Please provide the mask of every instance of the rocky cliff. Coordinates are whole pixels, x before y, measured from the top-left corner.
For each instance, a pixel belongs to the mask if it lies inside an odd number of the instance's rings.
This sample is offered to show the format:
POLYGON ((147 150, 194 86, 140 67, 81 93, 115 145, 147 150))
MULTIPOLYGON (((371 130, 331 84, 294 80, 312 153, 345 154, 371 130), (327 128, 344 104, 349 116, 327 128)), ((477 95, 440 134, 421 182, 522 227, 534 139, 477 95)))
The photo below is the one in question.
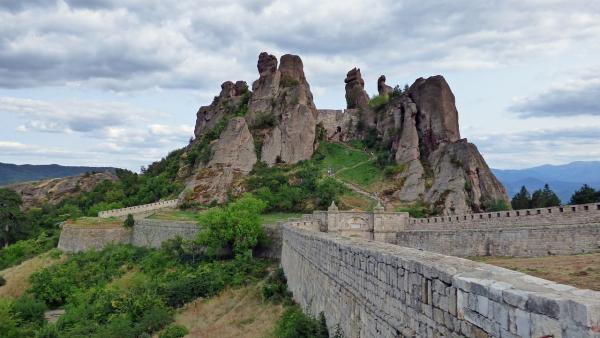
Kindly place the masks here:
POLYGON ((105 172, 85 174, 81 175, 37 181, 19 183, 6 186, 4 187, 16 191, 21 197, 23 201, 23 208, 26 209, 33 207, 39 207, 46 203, 57 204, 66 198, 82 192, 86 192, 90 191, 98 184, 106 180, 117 181, 117 176, 109 170, 105 172))
POLYGON ((219 94, 209 106, 201 107, 197 114, 194 142, 188 147, 190 156, 196 148, 200 161, 194 160, 184 167, 183 176, 189 177, 182 198, 205 203, 226 201, 228 193, 243 192, 242 178, 249 173, 256 162, 261 161, 271 166, 281 162, 291 164, 311 158, 317 144, 315 137, 317 122, 323 125, 331 141, 371 140, 372 150, 382 153, 390 165, 397 165, 394 188, 380 192, 385 201, 407 203, 422 202, 436 213, 452 214, 483 210, 497 203, 509 204, 505 189, 494 176, 475 146, 460 137, 458 118, 454 95, 445 79, 438 75, 426 79, 420 78, 404 90, 387 85, 385 75, 378 77, 377 86, 379 95, 370 100, 360 69, 354 67, 346 74, 345 85, 346 111, 317 110, 304 72, 302 60, 296 55, 283 55, 279 61, 274 56, 264 52, 259 55, 257 66, 259 78, 253 82, 251 91, 243 81, 223 83, 219 94))

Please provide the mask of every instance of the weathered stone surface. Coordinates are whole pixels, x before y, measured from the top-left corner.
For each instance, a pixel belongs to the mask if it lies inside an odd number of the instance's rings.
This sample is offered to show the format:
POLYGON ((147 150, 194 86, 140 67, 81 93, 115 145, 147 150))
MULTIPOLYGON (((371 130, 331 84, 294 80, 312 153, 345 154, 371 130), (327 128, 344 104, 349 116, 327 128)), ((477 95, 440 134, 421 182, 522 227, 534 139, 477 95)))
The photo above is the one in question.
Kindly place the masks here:
POLYGON ((238 117, 231 119, 218 140, 211 144, 213 155, 207 165, 203 165, 195 170, 195 174, 186 181, 186 187, 180 196, 180 200, 187 201, 193 200, 201 203, 208 204, 214 201, 221 203, 226 200, 228 193, 240 194, 244 190, 240 180, 250 171, 257 160, 253 138, 243 117, 238 117))
POLYGON ((261 153, 261 160, 271 165, 279 161, 287 163, 293 163, 310 158, 314 150, 316 119, 317 114, 310 88, 304 73, 302 61, 299 56, 287 54, 281 57, 279 68, 274 70, 273 56, 263 56, 259 57, 259 72, 262 68, 261 76, 253 85, 253 96, 250 102, 246 118, 250 126, 264 138, 261 153), (272 121, 268 124, 262 123, 266 120, 272 121))
POLYGON ((302 223, 309 219, 286 222, 283 227, 282 265, 295 300, 310 313, 324 312, 330 329, 339 324, 346 337, 426 337, 556 337, 595 337, 599 313, 588 310, 595 307, 600 293, 586 290, 555 291, 550 281, 539 284, 524 274, 462 259, 355 238, 349 238, 308 230, 302 223), (503 289, 524 295, 527 304, 531 297, 538 297, 540 303, 578 304, 579 310, 569 310, 567 306, 561 308, 554 318, 521 308, 494 296, 493 286, 501 284, 503 289), (442 289, 456 289, 456 309, 445 302, 440 302, 442 289), (401 284, 389 276, 403 276, 401 284), (442 277, 447 288, 441 288, 439 281, 442 277), (584 291, 589 293, 585 298, 577 294, 584 291))
POLYGON ((232 113, 241 102, 248 91, 248 87, 245 81, 237 81, 235 84, 230 81, 226 81, 221 86, 221 91, 219 95, 215 97, 212 103, 208 106, 203 106, 198 110, 194 133, 196 138, 200 138, 204 133, 212 128, 226 116, 232 113))

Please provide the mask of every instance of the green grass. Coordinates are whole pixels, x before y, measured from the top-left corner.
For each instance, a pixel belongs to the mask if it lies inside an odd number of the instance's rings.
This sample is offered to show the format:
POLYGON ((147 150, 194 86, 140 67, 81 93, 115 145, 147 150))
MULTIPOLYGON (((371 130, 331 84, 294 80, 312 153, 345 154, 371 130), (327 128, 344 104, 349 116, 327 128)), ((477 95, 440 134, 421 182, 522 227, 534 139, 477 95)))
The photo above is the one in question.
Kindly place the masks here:
POLYGON ((283 221, 292 218, 300 217, 302 214, 298 213, 294 213, 276 212, 277 213, 272 213, 260 215, 262 224, 267 224, 274 223, 278 221, 283 221))
POLYGON ((359 165, 353 168, 340 172, 337 176, 343 180, 353 183, 363 188, 368 189, 370 185, 374 183, 383 179, 383 174, 381 169, 375 165, 374 161, 370 161, 359 165))
POLYGON ((363 151, 356 149, 351 149, 342 145, 333 143, 322 142, 319 147, 319 152, 326 157, 321 162, 323 169, 332 168, 334 172, 344 168, 350 167, 358 163, 366 161, 369 159, 368 154, 363 151))
POLYGON ((180 210, 159 210, 147 218, 154 219, 174 221, 188 221, 197 222, 197 218, 200 213, 198 211, 180 210))

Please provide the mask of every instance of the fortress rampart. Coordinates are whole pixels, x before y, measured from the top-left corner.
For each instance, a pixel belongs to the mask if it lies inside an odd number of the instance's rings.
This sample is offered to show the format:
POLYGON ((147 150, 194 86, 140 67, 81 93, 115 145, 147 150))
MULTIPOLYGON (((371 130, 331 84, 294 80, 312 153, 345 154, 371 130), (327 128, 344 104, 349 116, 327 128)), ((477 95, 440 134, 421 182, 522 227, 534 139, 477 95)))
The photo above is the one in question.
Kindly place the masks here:
POLYGON ((137 215, 141 215, 149 213, 160 209, 169 208, 175 208, 178 203, 178 199, 171 200, 161 201, 153 203, 135 206, 125 208, 115 209, 106 211, 102 211, 98 213, 98 217, 102 218, 117 217, 121 217, 129 215, 127 214, 137 215))
POLYGON ((339 324, 347 337, 536 337, 596 337, 600 329, 600 293, 559 284, 505 269, 458 258, 359 238, 344 237, 303 228, 302 220, 283 224, 283 240, 281 262, 288 280, 288 286, 297 302, 314 315, 323 311, 330 327, 339 324))

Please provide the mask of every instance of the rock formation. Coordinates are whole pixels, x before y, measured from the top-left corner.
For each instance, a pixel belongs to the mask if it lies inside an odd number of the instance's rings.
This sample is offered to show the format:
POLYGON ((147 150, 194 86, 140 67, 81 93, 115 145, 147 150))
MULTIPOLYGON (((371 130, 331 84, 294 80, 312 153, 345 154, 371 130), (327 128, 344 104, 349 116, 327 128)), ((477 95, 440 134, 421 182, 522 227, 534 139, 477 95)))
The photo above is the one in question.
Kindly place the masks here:
POLYGON ((314 150, 316 118, 316 109, 310 87, 304 75, 302 60, 297 55, 283 54, 278 70, 276 57, 261 52, 257 66, 260 76, 252 85, 253 96, 249 103, 248 112, 246 118, 261 146, 261 160, 271 165, 277 162, 293 163, 310 158, 314 150))
POLYGON ((203 106, 198 110, 194 133, 195 137, 198 138, 208 130, 212 128, 225 116, 232 113, 232 109, 239 106, 245 98, 248 92, 248 87, 245 81, 237 81, 235 84, 230 81, 226 81, 221 86, 221 91, 219 95, 215 97, 212 103, 208 106, 203 106))
POLYGON ((456 214, 485 209, 487 205, 501 201, 509 205, 505 190, 490 170, 475 146, 460 138, 455 98, 448 84, 442 76, 417 79, 407 90, 399 91, 386 84, 386 77, 382 74, 377 81, 378 94, 383 98, 370 102, 360 70, 354 67, 347 74, 345 80, 345 95, 348 109, 344 111, 324 110, 317 111, 300 57, 288 54, 282 56, 279 62, 275 56, 262 52, 257 63, 259 78, 253 82, 251 93, 243 81, 223 83, 219 94, 209 106, 201 107, 197 114, 195 133, 196 141, 189 146, 190 150, 199 143, 210 148, 203 153, 204 162, 192 161, 194 166, 182 166, 181 177, 189 177, 182 197, 204 203, 223 202, 229 193, 243 192, 242 178, 249 173, 258 160, 271 165, 282 162, 291 164, 311 158, 316 145, 315 132, 317 121, 325 126, 327 136, 330 140, 345 141, 376 136, 379 150, 389 154, 389 160, 396 163, 399 169, 394 178, 394 188, 383 191, 383 198, 390 202, 412 203, 422 201, 437 213, 456 214), (215 134, 215 127, 221 133, 218 139, 204 137, 215 134))
POLYGON ((221 203, 225 202, 229 193, 236 189, 241 193, 240 179, 249 173, 257 160, 252 136, 243 117, 235 117, 230 120, 227 126, 218 139, 210 145, 213 154, 208 164, 200 166, 186 183, 186 188, 180 197, 186 200, 192 200, 205 204, 216 202, 221 203))
POLYGON ((117 176, 109 171, 105 172, 86 174, 74 176, 13 184, 4 187, 15 191, 20 195, 23 201, 23 208, 28 209, 34 207, 41 207, 44 203, 57 204, 63 200, 76 194, 90 191, 98 184, 106 180, 113 181, 117 181, 117 176))
POLYGON ((378 91, 378 93, 380 96, 392 94, 393 88, 385 84, 386 80, 386 79, 385 75, 381 75, 378 79, 377 85, 378 91))

